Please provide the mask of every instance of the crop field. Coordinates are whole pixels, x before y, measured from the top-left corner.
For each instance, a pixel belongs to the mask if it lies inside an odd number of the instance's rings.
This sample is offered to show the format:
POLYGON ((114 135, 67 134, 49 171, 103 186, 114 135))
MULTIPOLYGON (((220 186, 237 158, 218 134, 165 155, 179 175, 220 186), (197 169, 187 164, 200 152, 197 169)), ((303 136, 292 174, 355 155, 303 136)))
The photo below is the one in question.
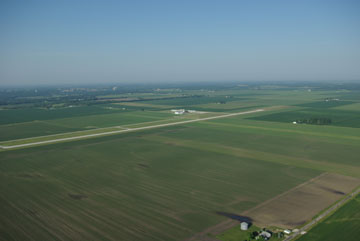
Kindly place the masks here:
MULTIPOLYGON (((318 103, 329 97, 347 96, 348 93, 322 90, 310 92, 306 89, 251 89, 211 91, 193 90, 181 92, 187 98, 177 98, 171 91, 169 99, 146 100, 131 102, 118 101, 114 103, 69 108, 49 109, 20 109, 0 110, 0 144, 21 142, 28 143, 39 140, 49 140, 63 137, 140 127, 240 112, 265 107, 263 112, 254 113, 106 136, 10 150, 0 149, 0 240, 201 240, 209 234, 214 237, 232 226, 237 220, 228 225, 229 216, 246 215, 255 220, 259 219, 263 207, 287 206, 289 211, 294 208, 294 199, 316 207, 302 215, 297 211, 284 222, 300 223, 308 220, 356 186, 360 177, 360 129, 358 115, 356 95, 351 95, 343 105, 322 106, 318 103), (292 124, 292 118, 300 113, 332 115, 333 121, 330 125, 292 124), (176 108, 193 109, 204 112, 176 116, 169 111, 176 108), (225 222, 224 230, 212 231, 212 227, 225 222), (319 181, 308 185, 303 185, 313 179, 319 181), (346 117, 339 121, 337 115, 346 117), (306 189, 296 189, 301 185, 306 189)), ((269 219, 260 225, 280 225, 278 213, 268 213, 269 219)), ((145 98, 150 94, 138 94, 145 98)))
POLYGON ((330 100, 324 100, 322 101, 313 102, 297 105, 299 106, 313 108, 319 109, 326 108, 331 108, 343 106, 353 104, 356 102, 348 101, 330 100))
POLYGON ((189 128, 174 136, 170 133, 165 136, 157 137, 151 137, 154 142, 158 138, 177 145, 188 146, 202 143, 202 148, 208 151, 216 151, 222 153, 231 153, 240 157, 265 158, 266 160, 283 164, 307 167, 324 171, 336 172, 342 174, 360 177, 360 165, 357 154, 359 151, 359 136, 360 130, 344 132, 343 128, 328 128, 320 130, 316 133, 314 126, 295 126, 291 124, 282 124, 274 125, 268 122, 257 122, 245 120, 245 115, 229 118, 221 119, 195 124, 196 128, 189 128), (342 158, 344 155, 348 155, 346 159, 342 158), (347 154, 352 152, 354 155, 347 154))
POLYGON ((235 101, 237 99, 235 98, 228 98, 224 96, 209 96, 201 97, 193 96, 195 97, 187 98, 180 98, 169 100, 161 100, 147 101, 149 102, 147 103, 164 105, 164 104, 168 105, 177 106, 188 106, 201 104, 214 103, 218 103, 231 101, 235 101))
POLYGON ((290 168, 285 165, 202 150, 202 146, 183 147, 166 141, 161 141, 155 137, 179 134, 194 127, 177 126, 169 128, 89 140, 72 143, 66 143, 13 151, 1 153, 1 190, 6 196, 1 196, 2 232, 15 239, 25 240, 32 236, 36 239, 67 239, 87 240, 93 237, 111 240, 177 240, 185 238, 225 218, 217 215, 216 211, 233 212, 241 212, 291 188, 319 174, 319 171, 302 168, 290 168), (273 171, 280 174, 273 177, 273 171), (266 182, 270 177, 272 182, 266 182))
POLYGON ((317 241, 324 240, 333 241, 342 240, 351 241, 355 241, 359 239, 360 231, 360 195, 359 195, 353 199, 346 204, 322 222, 313 228, 306 234, 298 239, 298 241, 317 241))
POLYGON ((5 141, 9 140, 33 137, 77 131, 100 128, 133 124, 173 118, 172 114, 168 112, 140 111, 126 111, 128 112, 118 113, 104 114, 81 116, 46 120, 0 125, 0 141, 5 141))
POLYGON ((82 129, 69 126, 64 126, 54 125, 50 123, 43 121, 33 121, 31 122, 18 123, 10 124, 0 125, 0 131, 1 135, 0 137, 0 141, 4 141, 24 138, 31 137, 56 134, 59 133, 78 131, 82 129))
POLYGON ((354 111, 334 109, 322 109, 307 108, 301 109, 295 111, 291 111, 273 114, 262 116, 253 119, 260 120, 278 122, 292 123, 292 122, 304 119, 317 118, 330 118, 333 126, 340 126, 347 127, 360 128, 360 121, 358 117, 360 115, 360 111, 354 111))
POLYGON ((345 194, 350 192, 360 184, 360 179, 333 174, 325 173, 324 174, 314 179, 309 182, 294 189, 270 201, 265 203, 259 207, 246 213, 249 216, 253 219, 255 224, 260 227, 272 226, 287 229, 292 229, 305 224, 318 213, 329 206, 336 201, 344 196, 345 194))
MULTIPOLYGON (((336 96, 340 94, 336 93, 331 93, 331 92, 326 95, 322 94, 315 94, 319 99, 312 99, 313 101, 308 100, 304 103, 296 103, 290 102, 290 104, 294 106, 301 107, 294 110, 290 110, 282 112, 265 115, 253 118, 254 120, 258 120, 276 122, 293 123, 291 122, 307 119, 322 118, 331 119, 331 126, 340 126, 345 127, 360 128, 360 121, 358 117, 360 114, 360 102, 355 97, 354 93, 344 93, 340 95, 341 97, 334 98, 334 97, 329 98, 329 96, 336 96)), ((294 99, 295 97, 290 98, 294 99)))
POLYGON ((360 111, 360 103, 353 103, 355 104, 343 105, 333 108, 336 109, 344 110, 355 111, 360 111))
POLYGON ((109 106, 103 105, 96 106, 91 106, 71 107, 56 109, 32 108, 20 109, 0 110, 0 124, 12 124, 17 123, 28 122, 38 120, 51 120, 60 118, 73 117, 85 116, 92 115, 107 114, 114 113, 120 110, 108 108, 105 108, 109 106))

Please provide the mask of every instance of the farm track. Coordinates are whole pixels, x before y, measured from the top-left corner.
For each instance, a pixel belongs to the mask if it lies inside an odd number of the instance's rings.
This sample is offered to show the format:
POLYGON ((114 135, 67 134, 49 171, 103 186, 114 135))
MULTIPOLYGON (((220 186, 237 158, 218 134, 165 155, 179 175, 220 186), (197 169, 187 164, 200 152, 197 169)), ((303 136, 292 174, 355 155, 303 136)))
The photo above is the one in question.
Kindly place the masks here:
POLYGON ((78 140, 83 139, 103 136, 123 133, 143 130, 171 126, 184 124, 196 122, 216 119, 230 117, 239 115, 248 114, 264 111, 264 109, 256 109, 256 110, 241 112, 228 114, 217 116, 208 117, 196 119, 182 121, 162 124, 155 125, 135 128, 131 128, 123 130, 119 130, 113 131, 90 134, 79 136, 61 138, 49 140, 21 144, 8 146, 0 146, 1 149, 8 150, 26 147, 30 147, 39 145, 56 143, 58 142, 78 140))

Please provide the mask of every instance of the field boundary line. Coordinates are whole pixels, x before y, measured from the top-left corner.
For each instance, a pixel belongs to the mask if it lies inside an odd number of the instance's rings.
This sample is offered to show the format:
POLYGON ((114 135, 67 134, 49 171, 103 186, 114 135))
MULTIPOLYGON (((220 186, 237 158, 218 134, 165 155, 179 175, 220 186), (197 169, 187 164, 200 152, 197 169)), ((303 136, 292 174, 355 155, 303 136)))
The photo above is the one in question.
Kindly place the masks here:
MULTIPOLYGON (((257 109, 255 110, 247 111, 228 114, 218 116, 214 116, 196 119, 182 121, 169 123, 160 124, 156 125, 141 127, 125 129, 126 130, 119 130, 106 132, 90 134, 79 136, 59 138, 57 139, 47 140, 29 143, 20 144, 7 146, 0 146, 0 148, 7 150, 12 149, 26 147, 34 146, 38 145, 55 143, 59 142, 77 140, 88 138, 95 137, 110 135, 116 134, 136 131, 163 127, 177 125, 203 121, 216 119, 230 117, 239 115, 255 113, 264 111, 264 109, 257 109)), ((17 140, 12 140, 15 141, 17 140)))

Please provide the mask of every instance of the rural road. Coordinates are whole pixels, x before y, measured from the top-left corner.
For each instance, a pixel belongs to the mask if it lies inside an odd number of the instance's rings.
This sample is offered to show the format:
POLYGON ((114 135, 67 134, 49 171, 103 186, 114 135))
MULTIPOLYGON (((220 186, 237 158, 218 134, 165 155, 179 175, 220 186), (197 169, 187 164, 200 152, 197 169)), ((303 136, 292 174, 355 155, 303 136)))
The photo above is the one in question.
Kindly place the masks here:
POLYGON ((38 145, 55 143, 65 141, 77 140, 82 139, 109 135, 130 132, 144 130, 148 129, 164 127, 169 126, 184 124, 195 122, 210 120, 229 117, 246 114, 249 114, 264 111, 264 109, 257 109, 255 110, 247 111, 228 114, 218 116, 208 117, 190 120, 161 124, 149 126, 134 128, 128 128, 128 129, 112 131, 93 134, 89 134, 80 136, 60 138, 56 139, 27 143, 15 145, 7 146, 0 146, 1 149, 5 149, 5 150, 18 148, 34 146, 38 145))
POLYGON ((322 219, 327 216, 333 211, 341 206, 350 199, 354 196, 358 194, 360 192, 360 188, 357 189, 357 190, 353 192, 343 199, 334 205, 316 218, 301 228, 300 228, 298 232, 294 233, 288 237, 283 240, 285 241, 289 241, 295 239, 302 231, 306 231, 312 226, 319 222, 322 219))

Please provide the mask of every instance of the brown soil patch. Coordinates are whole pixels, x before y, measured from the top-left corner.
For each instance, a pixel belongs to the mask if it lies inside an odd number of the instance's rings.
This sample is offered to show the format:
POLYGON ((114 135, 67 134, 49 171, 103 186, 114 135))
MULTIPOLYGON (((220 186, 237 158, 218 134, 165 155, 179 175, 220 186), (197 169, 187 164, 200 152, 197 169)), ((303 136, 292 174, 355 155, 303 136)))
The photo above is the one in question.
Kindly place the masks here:
MULTIPOLYGON (((329 173, 324 173, 301 184, 296 187, 262 203, 255 207, 235 216, 248 218, 259 227, 267 227, 274 226, 284 228, 292 228, 303 225, 320 212, 325 209, 360 185, 360 179, 329 173)), ((231 215, 230 218, 216 225, 212 226, 189 238, 185 241, 219 241, 215 236, 239 224, 239 220, 231 215)))
POLYGON ((348 193, 350 192, 360 184, 360 179, 336 174, 325 173, 295 188, 288 191, 246 212, 246 215, 252 218, 257 226, 264 227, 275 226, 283 228, 293 228, 304 224, 321 211, 325 209, 348 193))

